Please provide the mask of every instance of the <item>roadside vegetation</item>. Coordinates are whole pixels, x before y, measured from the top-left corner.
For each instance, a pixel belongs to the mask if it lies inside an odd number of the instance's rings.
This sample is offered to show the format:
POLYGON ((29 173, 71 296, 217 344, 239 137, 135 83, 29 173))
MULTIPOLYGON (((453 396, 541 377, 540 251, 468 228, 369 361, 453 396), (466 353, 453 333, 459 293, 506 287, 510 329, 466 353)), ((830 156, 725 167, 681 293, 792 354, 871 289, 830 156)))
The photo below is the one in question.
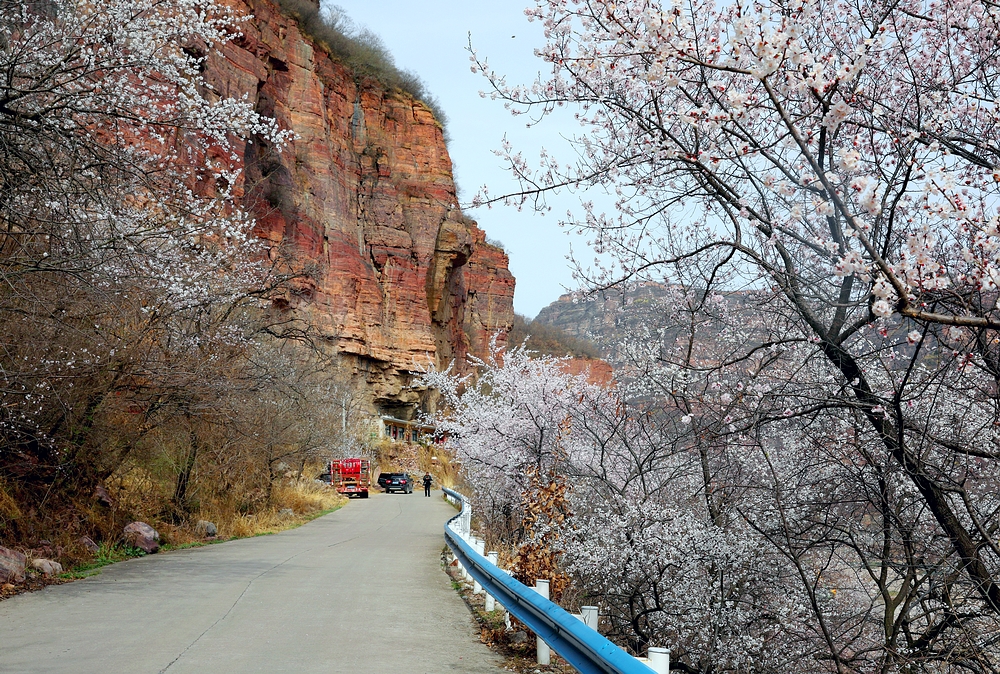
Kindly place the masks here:
POLYGON ((354 451, 367 437, 366 397, 350 368, 325 350, 308 325, 283 310, 300 283, 292 251, 282 251, 276 262, 254 233, 254 221, 234 196, 241 177, 222 160, 250 138, 281 148, 290 135, 241 99, 203 99, 202 52, 232 39, 240 19, 221 3, 205 2, 197 12, 184 0, 25 3, 0 0, 0 66, 11 75, 0 84, 0 291, 0 546, 55 560, 70 570, 123 555, 123 526, 137 520, 153 525, 167 546, 195 542, 198 520, 215 522, 220 538, 269 532, 337 506, 340 497, 312 481, 326 458, 354 451))
POLYGON ((461 463, 447 447, 424 440, 417 443, 403 442, 393 442, 386 438, 382 438, 376 441, 367 443, 362 453, 373 460, 373 481, 380 472, 408 472, 419 482, 419 476, 426 472, 433 476, 435 489, 442 487, 455 487, 461 480, 461 463))
MULTIPOLYGON (((505 612, 499 605, 494 611, 486 611, 484 594, 474 594, 472 584, 462 578, 456 567, 449 564, 450 554, 446 547, 442 555, 442 562, 451 580, 452 587, 464 601, 477 624, 480 632, 480 641, 505 659, 505 671, 511 671, 520 674, 534 674, 540 672, 548 674, 573 674, 577 671, 553 651, 550 665, 537 665, 535 635, 512 617, 510 628, 505 618, 505 612)), ((502 560, 501 565, 506 564, 506 560, 502 560)))
POLYGON ((601 611, 603 633, 637 655, 654 645, 670 647, 671 671, 775 674, 1000 673, 1000 450, 1000 218, 1000 119, 996 101, 1000 8, 978 0, 833 3, 805 0, 748 3, 540 0, 526 12, 545 34, 538 80, 526 85, 509 81, 484 58, 474 57, 491 94, 534 122, 569 107, 581 124, 565 157, 542 152, 535 167, 510 143, 500 151, 520 189, 477 199, 546 209, 553 191, 581 194, 581 204, 561 224, 587 236, 594 248, 575 266, 584 294, 649 287, 657 291, 605 315, 613 327, 616 385, 605 388, 566 374, 557 361, 510 351, 483 364, 477 381, 431 372, 423 382, 440 390, 451 412, 438 420, 463 464, 485 532, 521 559, 550 561, 601 611), (613 194, 614 206, 603 213, 589 194, 613 194))
MULTIPOLYGON (((275 489, 273 499, 268 506, 249 514, 232 513, 199 513, 208 517, 214 516, 218 521, 218 534, 213 537, 205 537, 188 526, 177 526, 159 520, 156 516, 141 517, 141 513, 133 511, 125 519, 139 518, 152 522, 160 535, 160 548, 158 554, 166 552, 221 543, 236 539, 267 535, 293 528, 335 511, 348 502, 327 485, 317 483, 311 479, 289 479, 281 482, 275 489)), ((24 583, 0 585, 0 600, 27 591, 37 590, 47 585, 64 583, 93 576, 108 565, 144 556, 146 552, 129 544, 119 537, 111 536, 93 552, 75 553, 76 547, 67 549, 55 542, 55 549, 62 551, 62 555, 51 555, 63 561, 66 571, 48 577, 29 567, 24 583)), ((29 549, 29 562, 42 551, 29 549)), ((310 472, 317 467, 309 466, 310 472)))
POLYGON ((126 560, 144 556, 146 553, 140 549, 119 543, 108 544, 106 543, 101 545, 90 561, 77 564, 64 573, 58 576, 56 580, 77 580, 97 574, 103 567, 126 560))

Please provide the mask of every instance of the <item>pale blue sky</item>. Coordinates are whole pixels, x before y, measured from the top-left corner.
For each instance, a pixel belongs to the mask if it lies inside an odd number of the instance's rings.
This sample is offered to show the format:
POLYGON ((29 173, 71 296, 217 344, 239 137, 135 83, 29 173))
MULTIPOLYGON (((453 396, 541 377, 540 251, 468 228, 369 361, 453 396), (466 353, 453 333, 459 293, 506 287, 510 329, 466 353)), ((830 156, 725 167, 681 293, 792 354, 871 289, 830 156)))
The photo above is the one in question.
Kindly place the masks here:
MULTIPOLYGON (((509 83, 529 83, 545 64, 533 55, 533 49, 542 45, 540 25, 528 22, 523 13, 528 0, 500 0, 478 3, 455 0, 334 0, 356 23, 378 34, 392 53, 398 66, 418 73, 448 116, 449 148, 463 201, 468 201, 484 183, 489 185, 491 194, 499 194, 516 187, 491 151, 498 148, 505 134, 530 157, 537 156, 538 148, 544 146, 551 151, 565 144, 560 135, 573 135, 578 129, 571 119, 544 122, 541 127, 526 130, 524 118, 513 118, 498 101, 480 98, 479 91, 487 87, 484 78, 471 72, 467 48, 469 32, 480 56, 487 56, 494 69, 507 74, 509 83)), ((516 278, 515 310, 531 317, 565 291, 564 287, 575 288, 566 258, 572 240, 574 252, 585 252, 582 238, 568 236, 557 224, 555 212, 544 217, 502 206, 467 211, 493 239, 502 241, 510 257, 510 267, 516 278)), ((575 201, 562 201, 559 207, 563 214, 575 201)))

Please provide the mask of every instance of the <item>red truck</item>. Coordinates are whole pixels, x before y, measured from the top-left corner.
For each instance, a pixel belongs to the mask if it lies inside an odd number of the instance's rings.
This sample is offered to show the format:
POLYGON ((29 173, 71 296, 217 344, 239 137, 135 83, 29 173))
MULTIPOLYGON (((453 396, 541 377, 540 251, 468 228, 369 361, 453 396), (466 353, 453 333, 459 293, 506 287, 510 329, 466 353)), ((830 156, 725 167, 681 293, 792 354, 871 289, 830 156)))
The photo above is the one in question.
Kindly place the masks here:
POLYGON ((330 467, 331 484, 336 488, 337 492, 349 497, 356 495, 362 498, 368 498, 370 481, 370 460, 363 458, 345 458, 332 461, 330 467))

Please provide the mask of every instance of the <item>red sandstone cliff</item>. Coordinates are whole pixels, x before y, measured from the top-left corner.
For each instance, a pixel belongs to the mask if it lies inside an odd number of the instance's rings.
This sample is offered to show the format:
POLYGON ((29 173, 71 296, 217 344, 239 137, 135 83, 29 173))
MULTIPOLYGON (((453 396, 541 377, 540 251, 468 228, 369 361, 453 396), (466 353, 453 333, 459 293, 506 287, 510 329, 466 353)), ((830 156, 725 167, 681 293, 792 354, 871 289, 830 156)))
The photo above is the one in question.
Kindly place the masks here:
POLYGON ((614 373, 612 367, 607 361, 598 358, 574 357, 562 362, 561 366, 564 372, 571 375, 586 375, 587 382, 604 386, 608 386, 612 384, 614 380, 614 373))
POLYGON ((274 245, 273 255, 284 255, 309 274, 288 299, 288 311, 306 312, 328 342, 353 358, 375 388, 377 402, 386 410, 402 414, 418 397, 404 388, 417 364, 461 362, 468 352, 484 356, 492 333, 506 333, 513 319, 514 280, 504 251, 485 243, 483 232, 459 211, 450 162, 441 128, 425 105, 406 95, 388 91, 372 79, 363 80, 331 58, 269 0, 231 0, 237 7, 255 17, 242 28, 243 35, 208 58, 205 78, 220 95, 251 98, 258 109, 298 135, 281 153, 261 142, 249 143, 239 161, 246 169, 241 193, 259 222, 259 234, 274 245))

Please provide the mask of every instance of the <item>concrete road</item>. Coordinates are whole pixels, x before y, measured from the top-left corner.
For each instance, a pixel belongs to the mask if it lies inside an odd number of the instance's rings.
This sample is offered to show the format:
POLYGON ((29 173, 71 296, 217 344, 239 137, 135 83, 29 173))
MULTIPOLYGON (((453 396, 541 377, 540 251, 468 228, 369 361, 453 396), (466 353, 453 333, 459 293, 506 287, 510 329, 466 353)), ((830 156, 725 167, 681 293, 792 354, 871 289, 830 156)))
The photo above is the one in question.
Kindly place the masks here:
POLYGON ((431 499, 419 494, 374 494, 299 528, 274 535, 155 555, 106 567, 99 576, 0 601, 0 673, 113 673, 218 674, 254 672, 331 672, 498 673, 501 660, 480 643, 473 619, 440 567, 443 522, 455 512, 436 491, 431 499))

